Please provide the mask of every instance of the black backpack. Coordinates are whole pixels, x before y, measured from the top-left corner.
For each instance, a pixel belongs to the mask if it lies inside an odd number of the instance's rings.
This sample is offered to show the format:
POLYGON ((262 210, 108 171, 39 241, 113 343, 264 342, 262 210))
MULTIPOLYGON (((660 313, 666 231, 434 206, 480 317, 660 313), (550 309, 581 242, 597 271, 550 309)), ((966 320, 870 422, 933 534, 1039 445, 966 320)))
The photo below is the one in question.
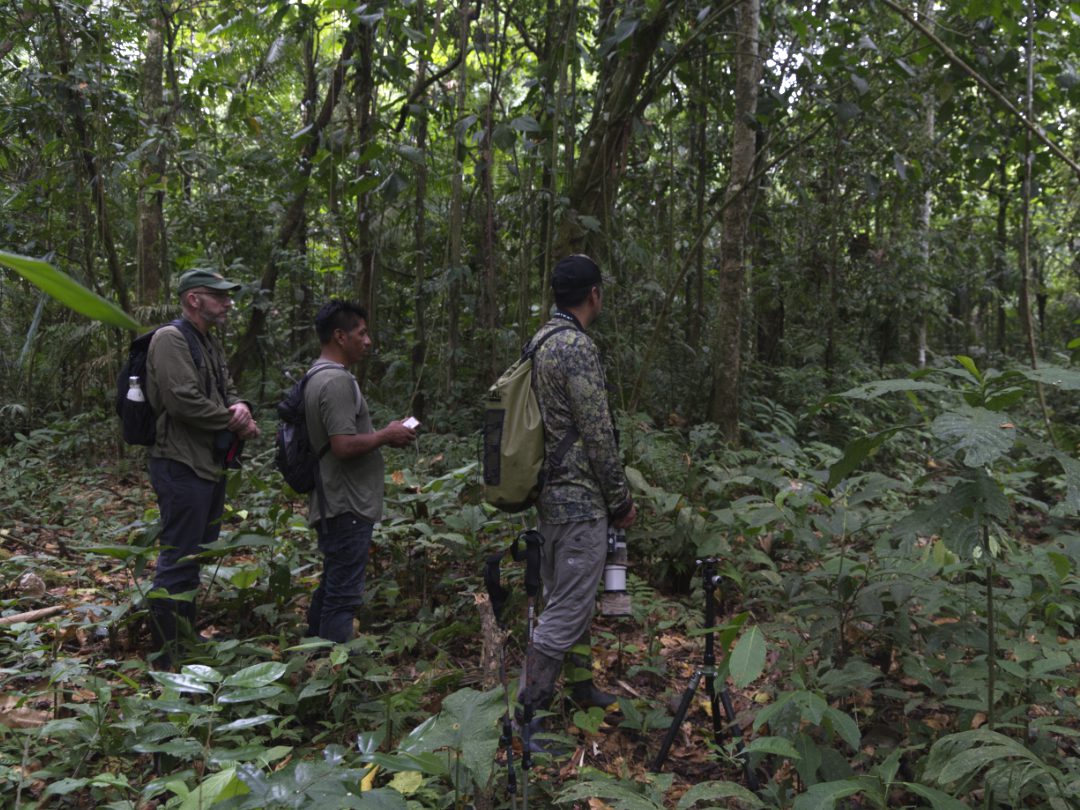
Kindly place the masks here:
POLYGON ((328 369, 344 369, 342 365, 326 363, 316 366, 305 374, 303 378, 294 384, 276 407, 279 419, 275 441, 276 451, 274 464, 289 486, 298 493, 305 494, 318 487, 322 498, 319 470, 319 461, 329 448, 329 444, 317 451, 311 444, 306 421, 304 392, 308 380, 321 371, 328 369))
POLYGON ((149 347, 153 336, 161 327, 171 325, 177 327, 185 337, 196 369, 201 370, 203 363, 203 352, 194 326, 185 319, 180 318, 158 327, 138 337, 131 342, 127 359, 121 369, 117 379, 115 410, 120 419, 125 442, 136 445, 153 446, 156 442, 156 415, 146 397, 146 370, 149 347), (136 377, 143 396, 141 401, 128 399, 131 377, 136 377))

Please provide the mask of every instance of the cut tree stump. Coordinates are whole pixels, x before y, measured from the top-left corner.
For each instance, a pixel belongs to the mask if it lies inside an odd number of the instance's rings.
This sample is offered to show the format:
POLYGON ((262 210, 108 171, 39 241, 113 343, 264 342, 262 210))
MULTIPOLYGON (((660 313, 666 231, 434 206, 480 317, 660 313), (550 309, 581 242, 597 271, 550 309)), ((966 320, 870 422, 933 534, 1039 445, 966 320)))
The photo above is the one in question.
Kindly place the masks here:
POLYGON ((485 593, 474 593, 474 599, 480 616, 482 645, 480 663, 480 676, 484 691, 492 689, 502 682, 500 667, 500 657, 504 655, 508 633, 498 625, 492 609, 489 596, 485 593))

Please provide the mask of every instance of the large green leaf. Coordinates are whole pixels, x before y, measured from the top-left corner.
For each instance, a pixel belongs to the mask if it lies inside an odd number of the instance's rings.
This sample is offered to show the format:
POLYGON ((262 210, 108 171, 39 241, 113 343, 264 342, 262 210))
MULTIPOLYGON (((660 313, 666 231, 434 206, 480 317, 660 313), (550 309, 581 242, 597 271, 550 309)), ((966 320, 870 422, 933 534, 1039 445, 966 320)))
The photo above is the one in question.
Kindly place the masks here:
POLYGON ((1068 391, 1075 391, 1080 390, 1080 371, 1053 366, 1044 366, 1038 369, 1018 369, 1019 373, 1030 380, 1062 389, 1068 391))
POLYGON ((555 801, 559 804, 578 802, 590 803, 594 799, 604 799, 605 803, 618 810, 662 810, 663 806, 643 794, 638 784, 631 780, 617 780, 605 777, 585 779, 569 785, 557 795, 555 801))
POLYGON ((988 465, 1008 452, 1015 440, 1015 428, 1004 415, 983 409, 962 407, 942 414, 935 419, 932 428, 934 435, 949 445, 949 449, 959 455, 966 466, 977 467, 988 465))
POLYGON ((729 671, 736 687, 745 687, 759 677, 763 671, 766 654, 766 646, 764 637, 761 631, 757 626, 753 626, 743 633, 729 656, 729 671))
POLYGON ((769 736, 756 738, 745 748, 748 753, 761 753, 790 758, 794 760, 800 759, 801 755, 788 739, 780 737, 769 736))
POLYGON ((858 467, 861 462, 870 455, 883 443, 897 432, 908 429, 905 424, 887 429, 871 435, 857 438, 844 447, 843 457, 829 467, 829 477, 828 484, 829 488, 834 488, 845 478, 858 467))
POLYGON ((869 382, 847 390, 836 396, 848 399, 867 400, 874 399, 886 394, 896 392, 912 392, 921 391, 946 392, 951 390, 946 386, 931 382, 902 378, 869 382))
POLYGON ((180 806, 180 810, 200 810, 208 807, 220 801, 247 794, 250 789, 238 778, 235 767, 230 767, 209 777, 186 796, 180 806))
POLYGON ((817 784, 810 787, 807 792, 797 797, 794 803, 794 810, 830 810, 835 807, 838 800, 860 793, 864 789, 862 785, 856 782, 845 780, 817 784))
POLYGON ((504 710, 503 692, 501 687, 482 693, 469 688, 460 690, 448 696, 442 703, 442 709, 435 722, 422 736, 412 751, 433 751, 446 748, 460 753, 462 763, 472 776, 478 786, 486 785, 491 777, 499 742, 499 720, 504 710))
POLYGON ((150 674, 153 679, 164 686, 180 692, 186 692, 206 694, 212 694, 213 690, 202 678, 189 674, 158 671, 152 671, 150 674))
POLYGON ((8 267, 58 301, 71 309, 95 320, 132 331, 142 331, 143 327, 116 305, 80 284, 65 273, 40 260, 0 251, 0 264, 8 267))
POLYGON ((925 768, 925 777, 943 786, 973 777, 984 768, 1011 759, 1023 759, 1038 763, 1038 757, 1014 739, 987 729, 980 729, 974 731, 962 732, 941 737, 932 747, 925 768))
POLYGON ((860 746, 861 734, 855 721, 848 714, 830 706, 826 711, 825 718, 831 725, 833 729, 853 750, 858 751, 860 746))
POLYGON ((906 790, 928 800, 934 810, 968 810, 968 805, 942 792, 917 783, 901 783, 906 790))
POLYGON ((1054 457, 1064 469, 1066 485, 1066 494, 1063 505, 1063 510, 1070 515, 1080 514, 1080 461, 1063 453, 1055 452, 1054 457))
POLYGON ((692 786, 680 799, 677 805, 678 810, 689 810, 699 802, 735 799, 745 806, 751 808, 758 808, 766 806, 753 792, 740 785, 732 782, 706 782, 692 786))
POLYGON ((245 688, 259 688, 270 684, 282 677, 286 673, 287 666, 280 662, 264 662, 249 666, 227 677, 222 684, 226 687, 245 688))

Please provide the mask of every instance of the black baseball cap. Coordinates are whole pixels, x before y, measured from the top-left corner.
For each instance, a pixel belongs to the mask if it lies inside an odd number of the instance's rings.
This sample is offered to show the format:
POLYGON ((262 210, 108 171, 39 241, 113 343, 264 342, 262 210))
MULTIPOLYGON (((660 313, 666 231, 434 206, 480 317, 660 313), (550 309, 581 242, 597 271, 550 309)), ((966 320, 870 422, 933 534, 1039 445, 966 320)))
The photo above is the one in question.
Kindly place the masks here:
POLYGON ((551 279, 551 287, 558 292, 577 290, 603 284, 606 280, 603 276, 597 263, 585 254, 572 254, 561 259, 554 268, 551 279))

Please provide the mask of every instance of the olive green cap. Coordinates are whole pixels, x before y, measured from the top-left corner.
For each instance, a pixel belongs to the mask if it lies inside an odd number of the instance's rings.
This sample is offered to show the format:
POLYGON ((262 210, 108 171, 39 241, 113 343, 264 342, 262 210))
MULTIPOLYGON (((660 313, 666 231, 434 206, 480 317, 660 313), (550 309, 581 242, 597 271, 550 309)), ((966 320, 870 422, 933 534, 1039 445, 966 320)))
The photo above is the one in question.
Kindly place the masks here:
POLYGON ((177 290, 179 295, 191 289, 201 287, 214 290, 233 291, 240 289, 242 285, 236 282, 226 279, 218 273, 207 269, 197 268, 185 272, 179 279, 177 290))

